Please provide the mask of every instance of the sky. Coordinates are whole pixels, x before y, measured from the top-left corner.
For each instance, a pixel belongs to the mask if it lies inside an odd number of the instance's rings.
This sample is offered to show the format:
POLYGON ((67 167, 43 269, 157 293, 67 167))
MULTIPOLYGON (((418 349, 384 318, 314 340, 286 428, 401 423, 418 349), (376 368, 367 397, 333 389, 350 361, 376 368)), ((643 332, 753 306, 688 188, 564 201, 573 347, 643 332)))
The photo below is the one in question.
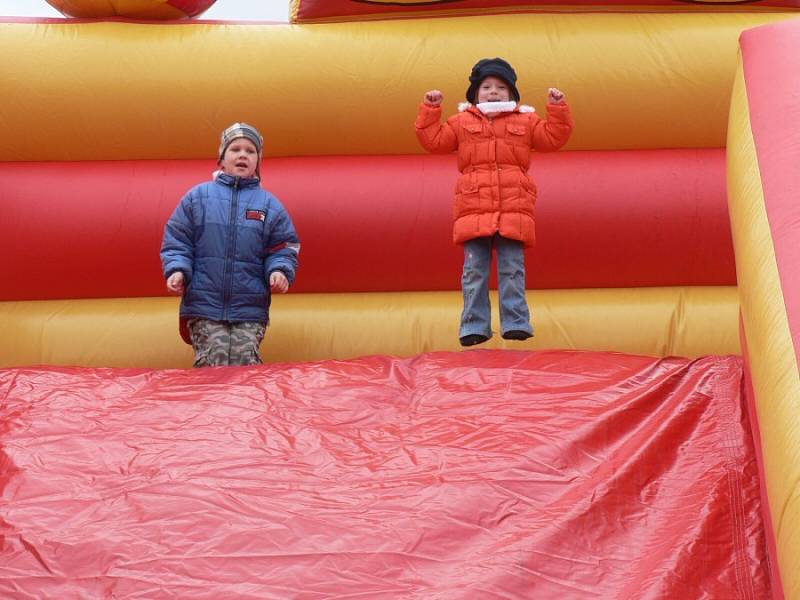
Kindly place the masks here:
MULTIPOLYGON (((203 19, 222 20, 249 20, 288 21, 289 0, 217 0, 215 4, 199 17, 203 19)), ((27 17, 48 17, 55 18, 64 16, 51 6, 44 0, 0 0, 0 16, 27 17)))

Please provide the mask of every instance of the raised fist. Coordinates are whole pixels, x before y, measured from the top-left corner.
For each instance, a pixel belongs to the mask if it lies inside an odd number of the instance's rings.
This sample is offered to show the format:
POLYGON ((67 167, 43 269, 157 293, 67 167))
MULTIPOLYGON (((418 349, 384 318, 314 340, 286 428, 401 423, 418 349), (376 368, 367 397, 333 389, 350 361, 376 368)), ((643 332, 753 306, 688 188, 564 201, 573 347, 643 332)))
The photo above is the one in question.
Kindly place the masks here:
POLYGON ((432 90, 425 93, 424 98, 424 103, 431 106, 440 106, 443 100, 443 95, 441 91, 437 90, 432 90))
POLYGON ((552 87, 548 89, 548 102, 554 104, 561 104, 565 103, 565 94, 557 88, 552 88, 552 87))

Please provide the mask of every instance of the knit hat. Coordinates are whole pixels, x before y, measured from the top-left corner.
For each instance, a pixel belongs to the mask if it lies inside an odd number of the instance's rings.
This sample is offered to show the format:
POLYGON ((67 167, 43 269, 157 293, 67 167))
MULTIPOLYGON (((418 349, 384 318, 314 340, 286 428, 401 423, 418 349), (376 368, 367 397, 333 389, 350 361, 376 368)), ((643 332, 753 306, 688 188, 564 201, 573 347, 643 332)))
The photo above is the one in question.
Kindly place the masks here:
POLYGON ((510 97, 519 103, 520 95, 515 85, 517 76, 512 66, 504 60, 498 57, 481 59, 473 67, 469 79, 470 85, 466 92, 466 98, 471 104, 476 104, 476 95, 477 91, 484 79, 490 76, 495 76, 505 81, 509 86, 510 97))
POLYGON ((218 163, 222 162, 225 152, 228 147, 235 139, 242 138, 248 139, 255 145, 258 155, 258 160, 256 168, 256 176, 260 178, 260 162, 262 158, 263 146, 263 137, 255 127, 246 123, 241 122, 237 122, 228 127, 222 132, 220 145, 218 163))

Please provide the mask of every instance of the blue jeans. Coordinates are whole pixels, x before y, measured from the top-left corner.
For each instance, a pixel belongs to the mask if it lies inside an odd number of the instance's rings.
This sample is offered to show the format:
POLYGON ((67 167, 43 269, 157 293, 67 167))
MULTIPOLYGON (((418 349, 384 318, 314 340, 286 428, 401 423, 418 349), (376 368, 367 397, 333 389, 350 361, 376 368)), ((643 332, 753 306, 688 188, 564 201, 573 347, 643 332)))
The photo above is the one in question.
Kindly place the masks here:
POLYGON ((483 237, 470 240, 464 244, 464 264, 462 276, 462 289, 464 302, 459 337, 475 334, 491 337, 491 312, 489 290, 489 281, 493 246, 497 252, 501 327, 503 333, 513 330, 518 330, 533 333, 526 297, 525 282, 524 247, 521 242, 508 239, 496 234, 492 237, 483 237))

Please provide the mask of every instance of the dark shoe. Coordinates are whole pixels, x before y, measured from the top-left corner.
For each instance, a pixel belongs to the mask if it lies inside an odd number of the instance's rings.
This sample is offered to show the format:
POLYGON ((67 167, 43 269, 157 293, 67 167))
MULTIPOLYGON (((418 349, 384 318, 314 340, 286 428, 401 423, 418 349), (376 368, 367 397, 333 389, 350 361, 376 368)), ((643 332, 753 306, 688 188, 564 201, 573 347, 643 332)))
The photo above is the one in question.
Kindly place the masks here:
POLYGON ((502 336, 504 339, 522 341, 533 337, 533 334, 527 332, 522 330, 510 330, 503 333, 502 336))
POLYGON ((460 338, 460 344, 465 347, 470 346, 476 345, 487 341, 489 338, 486 336, 478 334, 468 334, 460 338))

